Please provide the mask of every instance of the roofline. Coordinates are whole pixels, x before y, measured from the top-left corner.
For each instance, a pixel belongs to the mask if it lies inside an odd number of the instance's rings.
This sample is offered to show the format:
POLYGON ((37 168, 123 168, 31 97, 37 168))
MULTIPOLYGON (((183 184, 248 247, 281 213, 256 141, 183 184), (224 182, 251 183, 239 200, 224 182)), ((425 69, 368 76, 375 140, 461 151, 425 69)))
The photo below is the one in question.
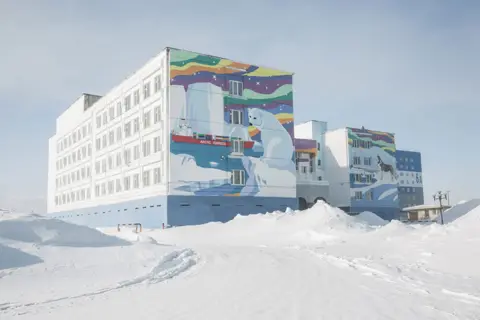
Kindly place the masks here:
MULTIPOLYGON (((231 60, 233 59, 218 56, 209 54, 207 53, 202 53, 186 49, 177 48, 173 47, 168 47, 168 46, 164 48, 167 50, 167 51, 171 49, 175 50, 184 51, 185 51, 196 54, 201 55, 207 56, 215 58, 229 60, 237 62, 243 64, 250 64, 251 66, 251 63, 246 63, 241 61, 235 60, 231 60)), ((296 74, 293 72, 279 69, 270 67, 264 65, 260 65, 254 64, 255 66, 267 69, 289 73, 292 75, 296 74)))

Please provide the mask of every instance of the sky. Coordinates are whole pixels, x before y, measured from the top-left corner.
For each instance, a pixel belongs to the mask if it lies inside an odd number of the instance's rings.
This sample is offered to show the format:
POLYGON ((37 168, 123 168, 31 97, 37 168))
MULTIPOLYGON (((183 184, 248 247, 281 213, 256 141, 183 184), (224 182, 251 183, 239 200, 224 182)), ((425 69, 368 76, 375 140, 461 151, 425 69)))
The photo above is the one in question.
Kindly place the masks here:
POLYGON ((42 212, 46 207, 48 138, 54 134, 56 118, 83 92, 103 94, 168 46, 225 57, 230 59, 294 72, 294 103, 296 124, 311 119, 327 121, 330 128, 361 127, 395 133, 397 148, 421 151, 426 203, 432 202, 431 196, 436 190, 450 191, 452 202, 480 197, 480 188, 476 180, 480 175, 478 160, 480 152, 474 141, 480 132, 480 2, 429 0, 328 1, 244 0, 237 2, 205 0, 201 1, 141 1, 0 0, 0 182, 0 207, 42 212))

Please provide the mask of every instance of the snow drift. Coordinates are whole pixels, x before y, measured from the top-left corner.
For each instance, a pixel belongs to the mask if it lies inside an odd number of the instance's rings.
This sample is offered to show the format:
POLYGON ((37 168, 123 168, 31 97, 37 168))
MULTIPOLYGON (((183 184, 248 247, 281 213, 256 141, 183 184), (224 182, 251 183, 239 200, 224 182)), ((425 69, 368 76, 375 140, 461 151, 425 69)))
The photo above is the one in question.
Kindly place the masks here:
POLYGON ((155 236, 162 242, 175 241, 176 244, 185 244, 193 242, 206 244, 253 245, 293 245, 309 243, 321 243, 335 241, 342 237, 346 237, 375 230, 386 222, 372 213, 364 213, 357 216, 351 216, 339 209, 332 207, 324 202, 317 202, 313 207, 302 211, 285 210, 285 212, 278 211, 262 214, 238 215, 232 220, 225 223, 215 222, 202 225, 169 229, 155 236))
POLYGON ((37 215, 29 215, 0 220, 0 238, 16 241, 45 245, 65 246, 74 247, 94 247, 117 246, 123 246, 131 244, 128 241, 112 236, 104 234, 97 230, 84 226, 77 225, 54 219, 44 218, 37 215))
POLYGON ((44 261, 42 259, 36 256, 22 251, 18 249, 3 245, 0 242, 0 270, 12 268, 18 268, 27 266, 39 263, 44 261))

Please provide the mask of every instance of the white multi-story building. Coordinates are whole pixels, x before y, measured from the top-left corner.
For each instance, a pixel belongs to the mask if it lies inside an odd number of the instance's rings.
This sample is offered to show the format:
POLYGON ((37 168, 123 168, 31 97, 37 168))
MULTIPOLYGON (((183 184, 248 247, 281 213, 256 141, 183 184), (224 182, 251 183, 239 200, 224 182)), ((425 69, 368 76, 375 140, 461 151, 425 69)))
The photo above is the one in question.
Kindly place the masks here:
POLYGON ((167 48, 102 97, 86 94, 77 99, 57 120, 55 134, 49 141, 48 211, 57 218, 94 226, 110 226, 126 223, 141 223, 145 226, 181 225, 230 220, 238 213, 256 213, 297 206, 293 135, 293 122, 292 73, 257 66, 182 50, 167 48))
POLYGON ((48 206, 48 211, 62 218, 75 218, 79 221, 90 222, 89 215, 99 215, 94 224, 108 221, 105 215, 113 210, 119 214, 131 206, 119 207, 113 205, 156 195, 166 194, 166 149, 168 137, 165 133, 165 122, 167 111, 166 85, 168 81, 168 70, 166 52, 162 52, 112 90, 102 97, 84 94, 79 98, 57 119, 55 135, 49 141, 48 206))

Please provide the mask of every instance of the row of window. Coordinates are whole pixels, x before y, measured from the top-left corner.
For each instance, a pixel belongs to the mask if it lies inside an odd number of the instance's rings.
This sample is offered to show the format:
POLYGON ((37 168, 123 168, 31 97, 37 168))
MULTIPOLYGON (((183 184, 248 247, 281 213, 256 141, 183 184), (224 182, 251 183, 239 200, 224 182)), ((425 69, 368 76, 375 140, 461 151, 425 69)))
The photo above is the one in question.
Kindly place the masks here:
POLYGON ((92 152, 91 148, 91 144, 90 143, 87 145, 83 145, 85 146, 80 147, 69 154, 61 158, 56 161, 56 167, 57 171, 61 170, 68 167, 68 166, 73 165, 87 157, 90 157, 92 152))
MULTIPOLYGON (((137 134, 140 130, 140 119, 141 118, 137 117, 123 124, 123 129, 121 125, 116 128, 111 130, 107 133, 103 134, 103 136, 96 139, 95 145, 96 151, 98 151, 107 147, 121 142, 123 135, 125 139, 130 138, 133 134, 137 134)), ((143 129, 148 129, 152 124, 152 111, 148 111, 143 114, 143 129)), ((161 120, 161 110, 159 106, 158 106, 153 109, 153 124, 158 124, 161 120)))
POLYGON ((400 157, 399 160, 399 162, 409 162, 413 163, 414 162, 413 158, 404 157, 406 158, 404 158, 400 157))
POLYGON ((353 174, 353 181, 355 182, 372 183, 373 179, 373 175, 371 174, 353 174), (364 178, 364 179, 361 178, 365 177, 364 178))
POLYGON ((144 187, 148 187, 152 185, 156 185, 162 183, 161 174, 161 167, 142 171, 142 182, 140 185, 140 174, 138 173, 123 177, 123 179, 119 178, 113 179, 109 181, 100 183, 95 185, 95 196, 99 197, 130 190, 140 188, 140 186, 144 187))
POLYGON ((74 145, 81 142, 84 139, 92 133, 92 128, 90 122, 89 124, 85 124, 68 135, 59 141, 57 143, 56 150, 57 154, 60 153, 74 145))
MULTIPOLYGON (((121 167, 123 164, 128 166, 131 162, 140 159, 140 145, 136 145, 132 147, 127 147, 122 151, 116 152, 115 157, 112 153, 105 158, 95 162, 95 173, 97 174, 104 173, 115 168, 121 167)), ((152 139, 148 139, 143 141, 142 146, 142 153, 143 157, 147 157, 152 154, 160 152, 162 146, 161 141, 161 137, 157 136, 152 139)))
POLYGON ((83 188, 78 190, 61 193, 60 195, 55 196, 55 205, 60 206, 58 205, 63 205, 92 199, 91 198, 91 192, 90 187, 86 187, 88 188, 83 188))
POLYGON ((363 192, 359 191, 356 191, 354 196, 355 200, 373 200, 373 190, 366 191, 364 195, 363 192))
MULTIPOLYGON (((116 104, 109 106, 104 112, 96 116, 96 128, 99 129, 103 126, 107 125, 109 121, 113 121, 117 117, 121 116, 123 112, 127 112, 134 107, 138 106, 140 103, 140 90, 136 89, 133 93, 126 95, 123 99, 123 105, 119 100, 116 104)), ((162 86, 161 75, 157 75, 154 77, 153 94, 160 92, 162 86)), ((143 84, 143 99, 145 100, 151 96, 151 83, 148 81, 143 84)))
POLYGON ((411 165, 409 165, 411 166, 407 165, 400 164, 398 165, 399 169, 411 170, 415 170, 415 166, 411 165))
POLYGON ((72 172, 67 173, 60 176, 56 178, 56 187, 57 189, 63 187, 63 186, 67 186, 76 182, 80 182, 90 178, 91 176, 91 169, 89 165, 86 166, 78 169, 72 172))
MULTIPOLYGON (((363 165, 367 166, 371 166, 372 164, 372 158, 370 157, 364 157, 363 161, 363 165)), ((353 159, 353 164, 356 165, 360 165, 362 164, 361 157, 357 156, 354 156, 353 159)))
POLYGON ((412 187, 411 188, 409 187, 401 187, 399 188, 400 192, 410 193, 414 193, 416 192, 416 188, 412 187))
POLYGON ((355 148, 361 148, 368 149, 372 148, 373 144, 372 141, 368 141, 357 139, 353 139, 352 142, 352 147, 355 148))

